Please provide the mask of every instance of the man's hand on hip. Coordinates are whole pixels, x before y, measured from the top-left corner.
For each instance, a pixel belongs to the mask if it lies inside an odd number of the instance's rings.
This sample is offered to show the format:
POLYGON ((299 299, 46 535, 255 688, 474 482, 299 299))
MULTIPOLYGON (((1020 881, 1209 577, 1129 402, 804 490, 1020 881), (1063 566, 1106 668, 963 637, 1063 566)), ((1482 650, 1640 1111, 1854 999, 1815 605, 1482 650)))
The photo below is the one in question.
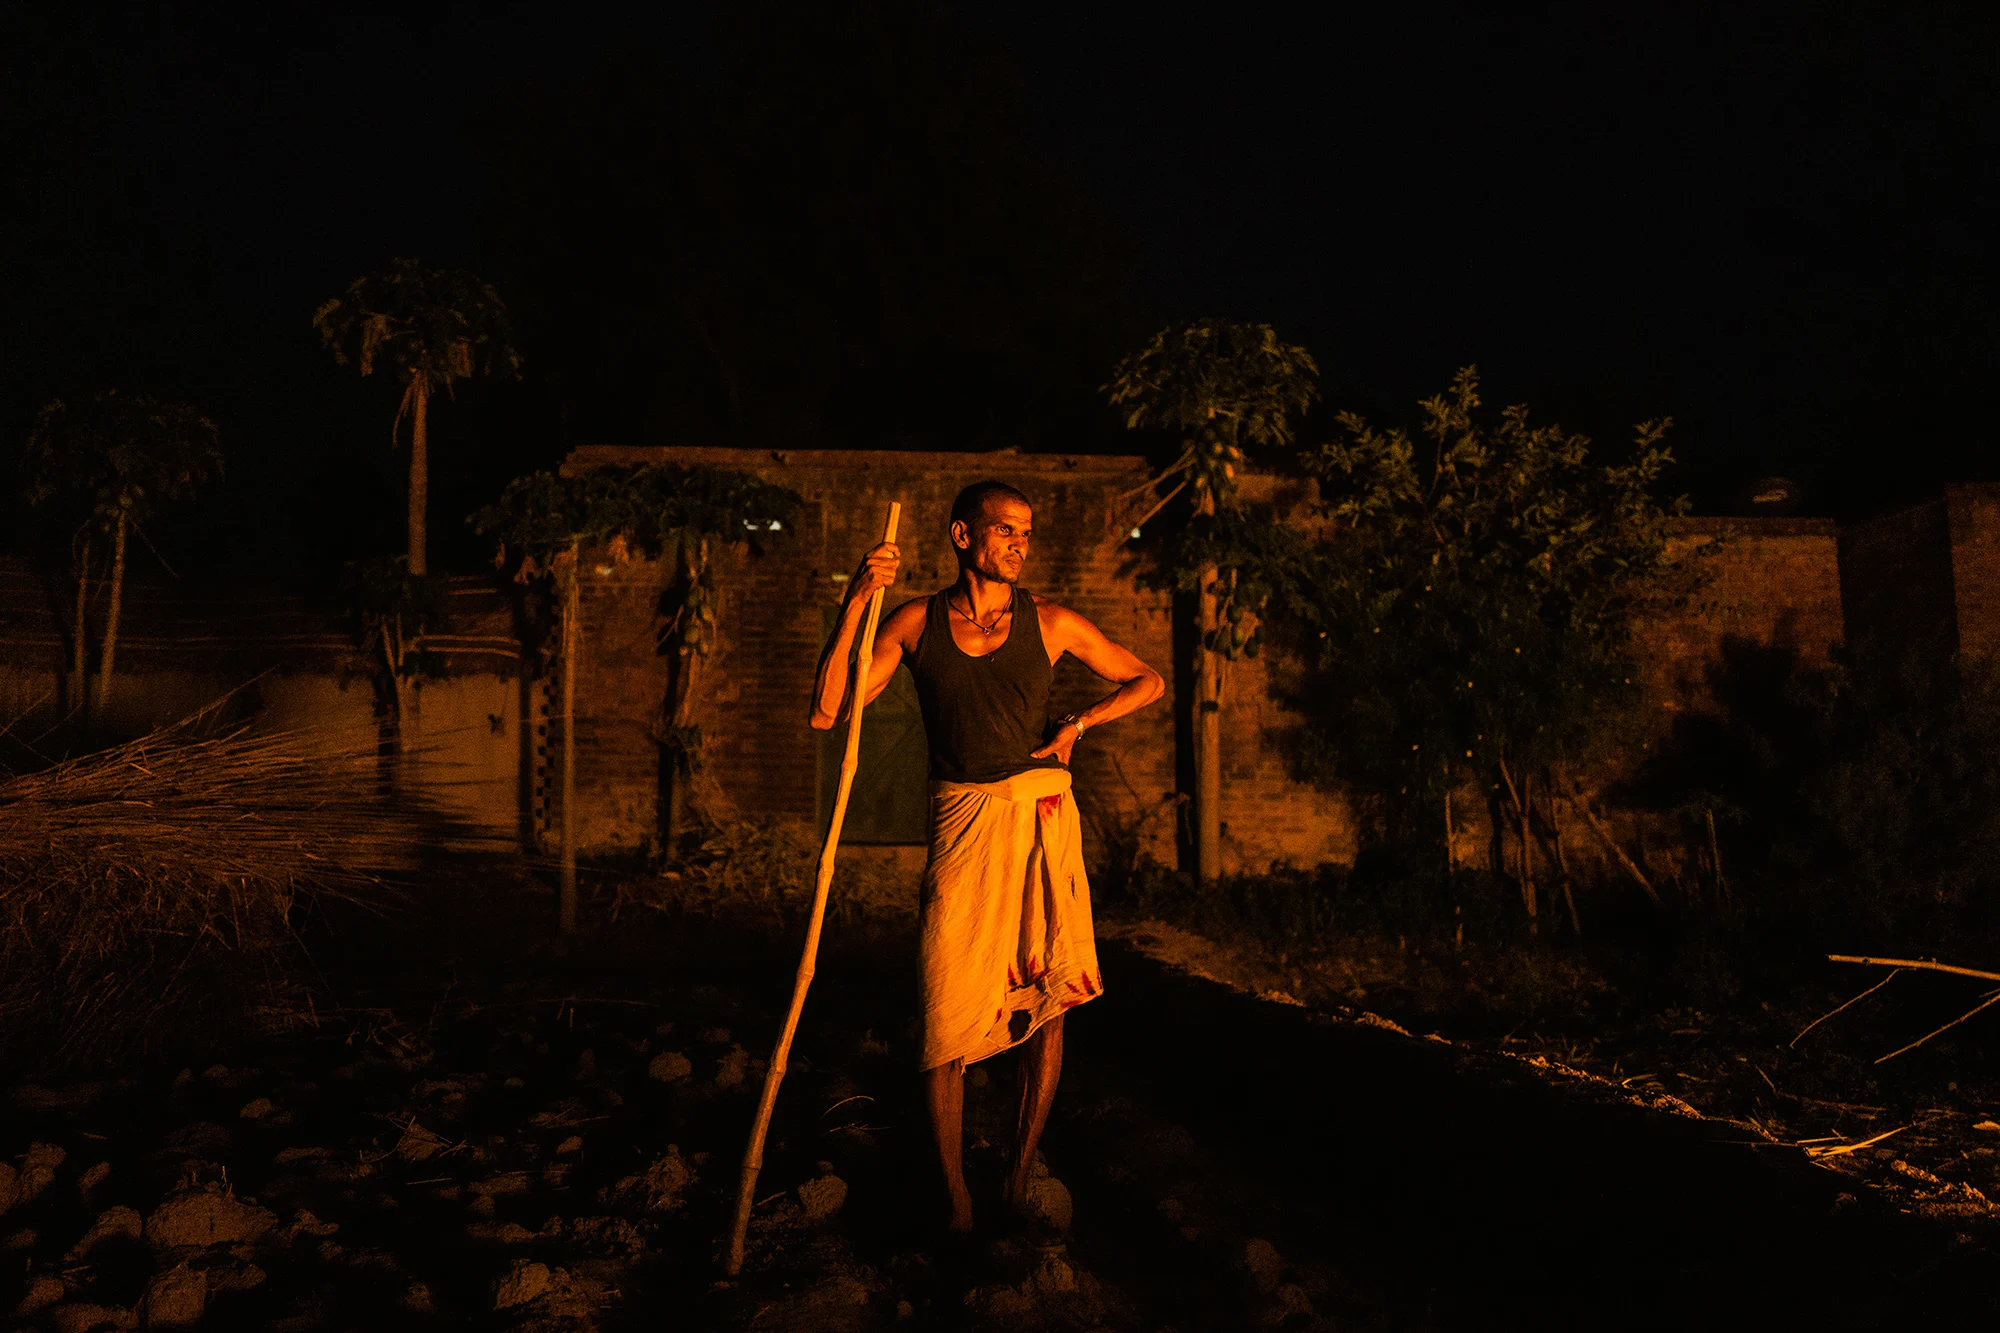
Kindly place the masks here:
POLYGON ((1031 758, 1041 758, 1053 756, 1066 766, 1070 763, 1073 746, 1082 733, 1079 727, 1074 721, 1065 721, 1052 740, 1031 753, 1031 758))

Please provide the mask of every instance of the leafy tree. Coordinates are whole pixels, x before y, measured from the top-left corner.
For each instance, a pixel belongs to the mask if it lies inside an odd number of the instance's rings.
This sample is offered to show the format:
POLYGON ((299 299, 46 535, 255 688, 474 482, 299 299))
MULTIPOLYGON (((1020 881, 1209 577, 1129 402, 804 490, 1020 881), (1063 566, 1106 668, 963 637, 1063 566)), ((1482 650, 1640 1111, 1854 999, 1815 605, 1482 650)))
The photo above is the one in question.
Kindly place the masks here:
MULTIPOLYGON (((1531 422, 1523 405, 1481 414, 1476 369, 1466 368, 1446 392, 1425 401, 1418 437, 1341 412, 1335 437, 1299 460, 1317 483, 1328 531, 1309 562, 1280 568, 1287 605, 1295 610, 1309 667, 1292 700, 1305 719, 1300 756, 1309 776, 1351 784, 1382 798, 1387 836, 1407 842, 1450 831, 1450 795, 1471 775, 1489 790, 1497 842, 1504 806, 1519 843, 1518 881, 1531 924, 1538 914, 1533 868, 1535 792, 1561 789, 1569 765, 1585 757, 1637 700, 1629 637, 1635 613, 1666 592, 1666 522, 1685 502, 1662 505, 1653 493, 1673 457, 1661 441, 1670 421, 1643 423, 1626 462, 1598 464, 1587 437, 1531 422)), ((1559 859, 1561 843, 1544 810, 1543 829, 1559 859)))
POLYGON ((1160 550, 1159 582, 1197 597, 1200 642, 1196 652, 1193 717, 1197 875, 1203 883, 1220 875, 1220 710, 1229 661, 1258 649, 1258 618, 1270 589, 1256 571, 1263 562, 1241 558, 1265 545, 1275 548, 1287 543, 1275 520, 1248 516, 1240 501, 1240 479, 1251 448, 1289 449, 1297 442, 1292 420, 1315 399, 1317 366, 1305 349, 1281 342, 1269 325, 1198 321, 1162 329, 1146 347, 1121 361, 1105 391, 1130 430, 1163 430, 1179 436, 1180 452, 1145 489, 1179 478, 1134 526, 1136 532, 1185 492, 1189 501, 1160 550))
POLYGON ((411 422, 411 450, 408 493, 408 573, 417 579, 427 576, 428 410, 433 392, 452 393, 456 382, 478 376, 518 377, 521 358, 514 347, 511 320, 499 293, 467 271, 429 269, 414 259, 397 259, 384 271, 355 279, 343 296, 329 300, 317 309, 312 323, 339 364, 355 363, 365 378, 381 364, 405 387, 392 426, 392 445, 406 416, 411 422))
POLYGON ((468 519, 476 531, 499 539, 501 564, 514 563, 516 580, 542 586, 556 602, 557 636, 556 662, 561 684, 561 930, 573 934, 576 925, 574 728, 576 670, 582 635, 579 563, 586 548, 602 547, 613 566, 628 562, 633 551, 675 560, 675 581, 667 596, 668 623, 662 630, 662 648, 672 652, 677 663, 665 710, 668 728, 661 740, 690 764, 700 736, 686 716, 695 664, 714 647, 715 623, 710 554, 719 543, 752 542, 784 529, 800 500, 794 493, 744 474, 718 469, 656 466, 600 468, 576 477, 540 472, 510 482, 497 502, 468 519))
POLYGON ((120 625, 129 536, 162 509, 189 500, 221 473, 223 462, 217 425, 191 404, 109 390, 73 405, 60 399, 43 406, 29 434, 23 460, 24 498, 67 546, 76 592, 72 645, 76 694, 71 709, 84 715, 83 696, 88 660, 87 616, 93 548, 99 540, 110 543, 108 599, 100 648, 95 712, 102 719, 110 697, 120 625))

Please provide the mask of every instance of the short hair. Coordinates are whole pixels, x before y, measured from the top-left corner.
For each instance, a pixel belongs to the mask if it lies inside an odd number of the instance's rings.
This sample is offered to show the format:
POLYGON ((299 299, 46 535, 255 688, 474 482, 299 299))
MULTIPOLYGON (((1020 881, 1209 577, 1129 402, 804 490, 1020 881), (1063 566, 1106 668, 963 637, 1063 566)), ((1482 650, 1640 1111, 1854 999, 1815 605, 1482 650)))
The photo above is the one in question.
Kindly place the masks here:
POLYGON ((1013 500, 1025 505, 1030 505, 1028 498, 1018 489, 1006 483, 995 480, 985 480, 968 485, 959 492, 951 508, 950 523, 964 522, 970 527, 989 499, 999 497, 1013 500))

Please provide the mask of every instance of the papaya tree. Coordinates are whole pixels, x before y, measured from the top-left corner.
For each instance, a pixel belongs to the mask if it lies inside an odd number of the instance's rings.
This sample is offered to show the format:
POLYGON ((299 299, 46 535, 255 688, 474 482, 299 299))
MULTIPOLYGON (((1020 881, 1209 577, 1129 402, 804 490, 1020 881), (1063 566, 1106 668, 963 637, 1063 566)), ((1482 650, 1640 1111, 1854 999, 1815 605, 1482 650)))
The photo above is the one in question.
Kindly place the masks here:
MULTIPOLYGON (((783 528, 799 497, 744 474, 717 469, 646 466, 600 468, 572 477, 542 471, 510 482, 494 505, 478 510, 469 520, 477 532, 497 538, 499 565, 513 567, 515 580, 540 586, 555 605, 555 660, 560 686, 560 929, 567 935, 576 930, 575 691, 584 631, 581 613, 581 562, 586 551, 600 548, 607 566, 627 564, 634 552, 676 560, 661 648, 678 659, 704 656, 713 645, 715 621, 710 554, 717 544, 756 540, 783 528)), ((670 686, 669 726, 691 727, 682 717, 691 670, 682 669, 670 686)), ((675 733, 684 749, 689 743, 684 732, 675 733)))
POLYGON ((375 665, 380 700, 385 705, 393 747, 404 779, 412 777, 415 748, 408 724, 416 713, 412 698, 418 680, 442 675, 442 658, 423 649, 423 636, 446 626, 448 593, 442 580, 411 575, 403 558, 386 557, 350 563, 344 570, 340 591, 351 619, 355 638, 365 660, 375 665))
POLYGON ((107 602, 99 645, 95 713, 101 719, 110 700, 122 614, 129 538, 162 510, 188 501, 221 473, 223 462, 217 425, 192 404, 111 390, 77 402, 53 401, 42 408, 29 435, 23 459, 23 496, 45 529, 66 545, 76 594, 71 649, 76 686, 70 708, 88 724, 89 710, 85 705, 89 634, 87 626, 93 554, 108 547, 109 567, 103 581, 107 602))
POLYGON ((1167 432, 1177 438, 1178 450, 1146 490, 1173 483, 1133 527, 1135 532, 1186 494, 1159 554, 1157 577, 1166 587, 1195 595, 1198 625, 1191 724, 1195 770, 1193 799, 1197 878, 1210 883, 1221 873, 1220 801, 1221 783, 1220 714, 1229 662, 1258 648, 1257 615, 1266 593, 1260 580, 1224 555, 1284 540, 1281 534, 1251 532, 1276 522, 1251 519, 1241 503, 1240 483, 1251 449, 1287 450, 1296 444, 1295 418, 1316 398, 1317 365, 1303 348, 1280 341, 1271 326, 1203 320, 1164 328, 1144 348, 1121 361, 1104 390, 1129 429, 1167 432))
POLYGON ((407 502, 407 570, 415 578, 427 577, 428 411, 435 392, 452 393, 456 382, 480 376, 517 377, 521 363, 507 307, 495 289, 467 271, 430 269, 415 259, 396 259, 383 271, 354 279, 343 294, 320 305, 312 320, 338 364, 355 364, 365 378, 381 366, 403 386, 392 428, 392 446, 398 442, 405 418, 411 425, 407 502))
POLYGON ((713 580, 713 556, 719 545, 741 541, 752 546, 785 529, 801 500, 795 493, 741 472, 707 467, 664 465, 647 466, 635 479, 641 522, 640 539, 648 553, 673 563, 674 573, 661 605, 660 648, 669 659, 669 683, 656 738, 668 754, 669 789, 662 794, 665 834, 669 841, 695 823, 691 800, 692 781, 701 764, 702 730, 694 714, 702 665, 717 643, 717 595, 713 580))

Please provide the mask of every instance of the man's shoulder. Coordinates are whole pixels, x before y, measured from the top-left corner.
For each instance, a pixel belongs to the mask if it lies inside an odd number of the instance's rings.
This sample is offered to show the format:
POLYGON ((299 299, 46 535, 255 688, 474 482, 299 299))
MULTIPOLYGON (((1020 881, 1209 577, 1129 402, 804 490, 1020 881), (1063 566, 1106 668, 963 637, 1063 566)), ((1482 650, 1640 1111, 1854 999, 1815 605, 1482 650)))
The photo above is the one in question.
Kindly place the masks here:
POLYGON ((1029 595, 1041 620, 1052 623, 1059 622, 1078 617, 1078 613, 1049 597, 1030 591, 1029 595))
POLYGON ((877 636, 913 643, 915 637, 920 635, 926 620, 927 608, 930 597, 926 595, 912 598, 901 603, 883 616, 877 636))

